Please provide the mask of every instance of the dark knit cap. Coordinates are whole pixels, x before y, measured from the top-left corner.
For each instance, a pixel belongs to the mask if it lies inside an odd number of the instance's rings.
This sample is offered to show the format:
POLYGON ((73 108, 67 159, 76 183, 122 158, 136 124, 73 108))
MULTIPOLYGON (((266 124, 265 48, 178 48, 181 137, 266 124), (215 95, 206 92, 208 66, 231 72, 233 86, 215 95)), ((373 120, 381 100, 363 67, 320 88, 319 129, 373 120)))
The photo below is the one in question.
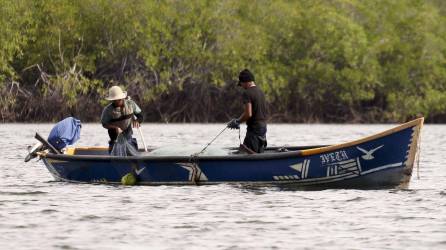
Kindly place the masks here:
POLYGON ((255 77, 254 76, 248 69, 245 69, 239 73, 239 81, 238 85, 239 85, 243 82, 248 82, 255 81, 255 77))

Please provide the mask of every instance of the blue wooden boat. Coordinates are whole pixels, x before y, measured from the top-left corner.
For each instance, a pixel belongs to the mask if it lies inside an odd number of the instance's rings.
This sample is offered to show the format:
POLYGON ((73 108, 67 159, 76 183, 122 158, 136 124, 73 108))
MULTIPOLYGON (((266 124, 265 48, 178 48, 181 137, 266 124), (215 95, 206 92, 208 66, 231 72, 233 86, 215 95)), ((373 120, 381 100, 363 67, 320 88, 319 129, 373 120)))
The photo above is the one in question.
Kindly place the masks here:
POLYGON ((282 148, 274 147, 268 148, 263 154, 237 154, 237 148, 232 149, 234 154, 219 156, 194 155, 190 156, 150 156, 146 155, 123 157, 111 156, 107 154, 107 147, 79 147, 69 148, 63 153, 58 153, 43 149, 37 153, 56 180, 83 183, 97 183, 120 184, 123 176, 132 173, 136 176, 138 185, 200 185, 226 183, 231 183, 255 185, 276 185, 288 187, 356 188, 377 188, 406 187, 410 180, 420 140, 420 132, 424 119, 419 118, 378 134, 350 142, 335 145, 323 146, 290 147, 282 148))

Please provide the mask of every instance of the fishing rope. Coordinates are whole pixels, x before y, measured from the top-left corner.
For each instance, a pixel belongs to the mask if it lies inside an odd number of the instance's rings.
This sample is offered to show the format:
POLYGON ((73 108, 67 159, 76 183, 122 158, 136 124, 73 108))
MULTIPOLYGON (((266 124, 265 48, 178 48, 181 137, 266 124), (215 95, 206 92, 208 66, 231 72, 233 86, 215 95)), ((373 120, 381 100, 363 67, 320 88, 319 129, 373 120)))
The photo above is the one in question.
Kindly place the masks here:
POLYGON ((418 141, 416 158, 417 158, 417 179, 420 179, 419 169, 421 154, 421 127, 419 131, 418 141))
POLYGON ((198 153, 192 154, 196 156, 197 156, 202 153, 217 139, 227 128, 227 126, 225 126, 225 128, 221 130, 219 134, 218 134, 198 153))
POLYGON ((192 182, 194 182, 194 184, 198 185, 199 180, 202 174, 197 168, 199 160, 198 156, 204 152, 227 128, 226 125, 225 128, 220 131, 201 151, 197 153, 191 154, 189 158, 189 162, 193 164, 192 169, 192 182))

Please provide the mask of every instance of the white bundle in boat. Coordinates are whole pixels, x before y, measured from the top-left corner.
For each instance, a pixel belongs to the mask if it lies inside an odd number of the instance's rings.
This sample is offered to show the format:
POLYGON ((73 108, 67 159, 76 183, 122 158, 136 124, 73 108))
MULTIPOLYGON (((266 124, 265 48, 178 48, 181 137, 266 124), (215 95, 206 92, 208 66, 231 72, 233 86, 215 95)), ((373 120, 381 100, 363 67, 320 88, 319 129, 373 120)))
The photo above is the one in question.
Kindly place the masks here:
MULTIPOLYGON (((145 154, 146 155, 161 156, 189 156, 200 152, 203 148, 204 147, 196 145, 198 146, 166 146, 158 148, 150 152, 145 154)), ((199 155, 216 156, 224 156, 230 154, 230 150, 216 146, 212 147, 213 146, 209 147, 203 152, 199 155)))

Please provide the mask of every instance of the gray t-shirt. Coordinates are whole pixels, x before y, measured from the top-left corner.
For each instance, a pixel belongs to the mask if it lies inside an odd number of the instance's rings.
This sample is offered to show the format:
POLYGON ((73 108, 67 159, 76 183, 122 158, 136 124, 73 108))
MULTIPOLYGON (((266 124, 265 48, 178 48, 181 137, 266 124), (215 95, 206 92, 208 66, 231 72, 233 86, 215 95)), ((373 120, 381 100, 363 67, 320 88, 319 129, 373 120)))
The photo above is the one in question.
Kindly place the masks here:
POLYGON ((123 130, 127 129, 130 124, 134 114, 138 114, 142 112, 140 108, 133 100, 127 99, 124 102, 124 107, 116 107, 111 103, 105 107, 102 113, 101 118, 101 123, 104 125, 112 124, 118 126, 123 130))

